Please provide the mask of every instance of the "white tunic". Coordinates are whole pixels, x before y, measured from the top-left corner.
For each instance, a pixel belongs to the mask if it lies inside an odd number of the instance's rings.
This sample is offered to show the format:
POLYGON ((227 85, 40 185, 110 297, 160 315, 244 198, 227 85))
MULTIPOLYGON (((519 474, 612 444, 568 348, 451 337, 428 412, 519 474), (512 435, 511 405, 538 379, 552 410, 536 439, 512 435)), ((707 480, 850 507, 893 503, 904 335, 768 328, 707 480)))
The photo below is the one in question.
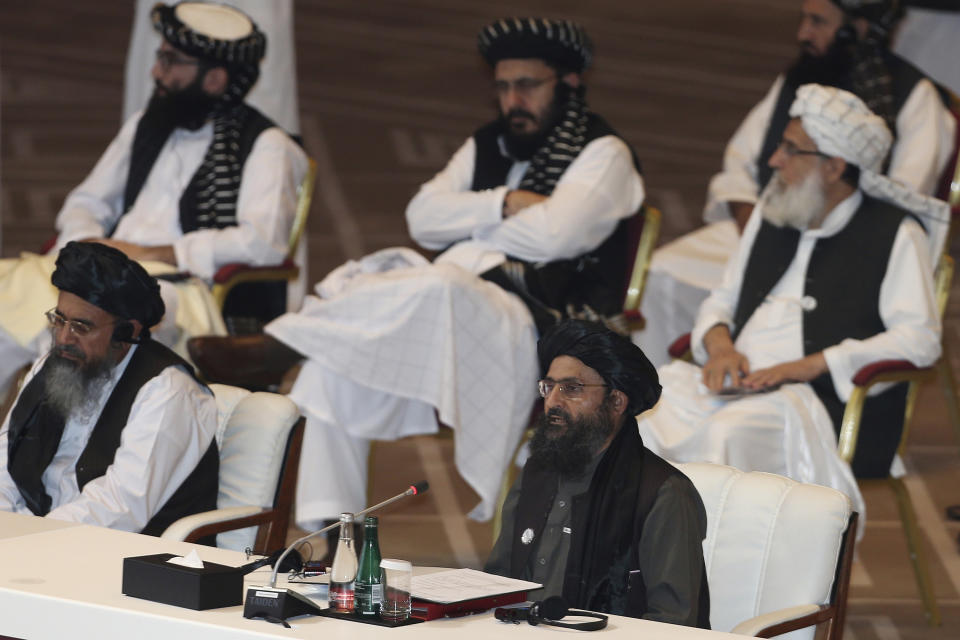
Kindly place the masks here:
MULTIPOLYGON (((705 226, 664 245, 654 253, 641 310, 647 321, 647 330, 633 334, 634 340, 657 366, 668 361, 667 348, 672 340, 690 331, 692 326, 689 321, 709 292, 719 286, 724 265, 736 249, 739 238, 737 227, 731 218, 727 202, 755 203, 759 196, 757 162, 784 78, 780 75, 762 101, 750 111, 728 144, 724 155, 723 168, 710 182, 704 213, 705 226)), ((930 81, 923 78, 913 89, 897 116, 897 138, 891 152, 888 176, 925 194, 933 194, 953 151, 956 124, 930 81)))
MULTIPOLYGON (((301 313, 284 315, 266 327, 266 331, 308 357, 290 395, 307 417, 297 499, 297 522, 304 526, 364 507, 369 439, 390 439, 437 430, 437 418, 454 429, 457 468, 482 499, 470 516, 487 520, 494 512, 501 478, 530 415, 538 372, 533 319, 518 297, 474 276, 500 263, 506 255, 533 261, 572 257, 596 248, 614 229, 618 221, 633 214, 643 201, 643 183, 633 166, 628 146, 612 135, 591 141, 561 177, 551 198, 504 220, 501 213, 504 194, 519 183, 528 163, 513 164, 505 187, 471 193, 475 147, 471 137, 455 154, 445 169, 421 188, 406 210, 412 237, 425 247, 435 249, 454 244, 433 263, 372 273, 366 267, 346 268, 317 288, 329 298, 309 297, 301 313), (345 283, 339 275, 354 273, 345 283)), ((366 265, 391 263, 381 254, 367 258, 366 265)))
MULTIPOLYGON (((700 385, 701 369, 682 361, 659 368, 664 394, 654 409, 637 419, 645 445, 670 460, 730 464, 746 471, 754 470, 774 472, 802 481, 831 486, 847 493, 862 509, 862 499, 848 467, 836 454, 837 438, 827 412, 808 384, 790 384, 771 392, 728 401, 713 394, 700 385)), ((930 366, 940 354, 940 322, 933 290, 933 271, 926 236, 917 223, 906 218, 897 231, 880 291, 879 312, 887 330, 864 340, 847 339, 823 351, 836 392, 842 401, 850 398, 852 376, 864 365, 882 359, 906 359, 918 366, 930 366)), ((751 371, 803 358, 802 310, 817 302, 804 294, 805 275, 816 240, 834 235, 846 225, 863 199, 858 191, 829 213, 820 229, 802 232, 796 254, 786 272, 743 327, 734 346, 747 357, 751 371)), ((748 257, 762 218, 756 210, 746 227, 738 250, 727 266, 722 285, 702 304, 691 339, 695 361, 706 362, 703 335, 719 322, 731 326, 748 257)), ((870 393, 878 393, 884 389, 878 385, 870 393)))
MULTIPOLYGON (((133 346, 114 371, 111 380, 96 400, 95 408, 86 416, 73 416, 67 420, 57 453, 43 474, 42 482, 53 503, 48 517, 135 532, 139 532, 168 500, 192 471, 209 447, 217 429, 217 409, 213 395, 179 367, 169 367, 141 387, 132 406, 113 463, 104 475, 88 482, 81 493, 78 488, 75 468, 104 406, 137 347, 133 346)), ((31 514, 7 469, 9 413, 0 429, 0 510, 31 514)), ((33 367, 27 381, 35 375, 46 359, 41 359, 33 367)))
POLYGON ((302 150, 278 128, 267 129, 258 136, 244 165, 236 206, 237 226, 220 229, 202 229, 183 234, 179 220, 179 201, 205 156, 213 136, 213 123, 209 122, 198 130, 175 129, 164 145, 130 211, 123 215, 123 197, 128 175, 133 140, 140 114, 126 122, 85 180, 70 193, 57 217, 58 249, 71 240, 106 236, 115 225, 114 239, 150 246, 173 245, 178 268, 210 281, 218 268, 234 261, 264 266, 281 262, 286 255, 297 202, 297 189, 306 170, 306 158, 302 150))

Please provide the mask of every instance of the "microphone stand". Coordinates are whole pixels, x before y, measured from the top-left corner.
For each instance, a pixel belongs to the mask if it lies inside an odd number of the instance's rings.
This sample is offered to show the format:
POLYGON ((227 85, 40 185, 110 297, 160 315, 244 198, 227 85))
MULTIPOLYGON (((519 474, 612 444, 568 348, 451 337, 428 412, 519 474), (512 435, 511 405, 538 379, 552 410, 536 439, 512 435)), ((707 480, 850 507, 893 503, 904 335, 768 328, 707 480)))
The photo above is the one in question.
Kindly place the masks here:
MULTIPOLYGON (((275 562, 268 587, 252 587, 248 588, 244 610, 244 618, 261 617, 271 621, 282 621, 292 616, 315 612, 320 609, 316 604, 298 593, 289 589, 277 589, 276 584, 279 568, 289 553, 301 544, 316 536, 339 527, 341 523, 337 522, 293 541, 275 562)), ((425 480, 411 486, 403 492, 354 514, 355 519, 373 511, 381 508, 408 496, 417 495, 428 490, 429 486, 425 480)))

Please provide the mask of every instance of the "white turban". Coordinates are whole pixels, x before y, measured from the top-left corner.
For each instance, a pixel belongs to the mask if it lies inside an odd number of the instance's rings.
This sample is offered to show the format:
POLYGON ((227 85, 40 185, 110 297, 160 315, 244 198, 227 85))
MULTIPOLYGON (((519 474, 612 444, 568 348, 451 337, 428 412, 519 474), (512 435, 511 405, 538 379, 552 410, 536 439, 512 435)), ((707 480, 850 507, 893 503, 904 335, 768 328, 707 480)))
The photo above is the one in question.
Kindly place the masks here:
POLYGON ((840 89, 814 84, 799 86, 789 112, 790 117, 800 118, 804 130, 817 146, 818 151, 829 156, 840 158, 861 169, 859 188, 870 196, 896 205, 918 216, 930 239, 932 254, 935 261, 942 250, 946 237, 950 219, 950 209, 946 202, 920 194, 913 189, 879 174, 892 142, 892 136, 883 119, 870 111, 863 101, 852 93, 840 89))

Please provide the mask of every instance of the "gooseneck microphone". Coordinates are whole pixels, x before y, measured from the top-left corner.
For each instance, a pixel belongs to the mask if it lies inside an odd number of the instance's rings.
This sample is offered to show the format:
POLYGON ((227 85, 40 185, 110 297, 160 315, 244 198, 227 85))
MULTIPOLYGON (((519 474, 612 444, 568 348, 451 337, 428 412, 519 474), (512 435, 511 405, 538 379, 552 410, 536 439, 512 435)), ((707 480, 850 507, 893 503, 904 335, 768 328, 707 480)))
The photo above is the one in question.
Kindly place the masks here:
MULTIPOLYGON (((247 591, 243 614, 245 618, 263 617, 268 620, 282 622, 289 617, 305 614, 316 614, 320 607, 304 596, 292 590, 276 588, 277 576, 287 557, 298 546, 310 539, 340 526, 340 521, 300 538, 287 547, 275 562, 268 587, 251 586, 247 591)), ((429 486, 425 480, 410 486, 403 492, 354 514, 357 518, 408 496, 418 495, 427 491, 429 486)))
POLYGON ((496 619, 508 623, 519 624, 524 621, 533 626, 540 624, 584 631, 600 630, 607 626, 608 616, 602 614, 569 608, 561 596, 552 596, 544 600, 536 602, 528 607, 497 608, 494 614, 496 619), (582 622, 558 622, 568 614, 597 619, 592 621, 582 622))

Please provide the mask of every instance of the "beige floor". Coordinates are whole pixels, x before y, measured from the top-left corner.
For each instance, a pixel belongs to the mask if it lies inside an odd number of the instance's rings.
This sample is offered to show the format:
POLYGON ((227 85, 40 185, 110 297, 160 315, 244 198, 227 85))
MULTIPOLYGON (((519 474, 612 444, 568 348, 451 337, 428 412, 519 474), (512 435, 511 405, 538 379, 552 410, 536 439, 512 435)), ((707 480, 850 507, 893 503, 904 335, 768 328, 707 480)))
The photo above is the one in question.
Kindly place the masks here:
MULTIPOLYGON (((582 21, 597 44, 596 66, 589 76, 589 101, 634 145, 644 165, 650 200, 665 212, 664 238, 671 238, 697 225, 707 180, 719 165, 723 145, 750 106, 761 98, 779 69, 794 55, 793 37, 799 4, 798 0, 674 0, 670 2, 449 0, 296 1, 296 35, 303 132, 307 148, 319 164, 319 185, 308 227, 311 277, 314 281, 344 260, 386 246, 408 243, 402 212, 415 187, 435 172, 470 132, 493 114, 488 81, 474 48, 475 31, 487 20, 501 15, 549 12, 582 21)), ((50 235, 55 214, 67 192, 84 177, 119 126, 123 62, 132 11, 128 4, 113 0, 0 2, 0 207, 3 257, 38 248, 50 235)), ((950 430, 938 392, 924 393, 907 456, 914 474, 909 485, 925 535, 945 624, 934 631, 924 624, 893 500, 883 486, 866 490, 869 518, 853 581, 847 639, 855 640, 960 638, 960 557, 956 543, 960 524, 944 521, 943 506, 960 500, 960 454, 956 435, 950 430)), ((424 477, 433 485, 429 494, 384 513, 381 538, 384 554, 408 558, 420 564, 480 566, 490 547, 491 527, 464 518, 477 499, 452 468, 451 439, 421 437, 377 446, 372 496, 379 500, 424 477)), ((946 334, 954 345, 960 344, 957 294, 946 318, 946 334)))

